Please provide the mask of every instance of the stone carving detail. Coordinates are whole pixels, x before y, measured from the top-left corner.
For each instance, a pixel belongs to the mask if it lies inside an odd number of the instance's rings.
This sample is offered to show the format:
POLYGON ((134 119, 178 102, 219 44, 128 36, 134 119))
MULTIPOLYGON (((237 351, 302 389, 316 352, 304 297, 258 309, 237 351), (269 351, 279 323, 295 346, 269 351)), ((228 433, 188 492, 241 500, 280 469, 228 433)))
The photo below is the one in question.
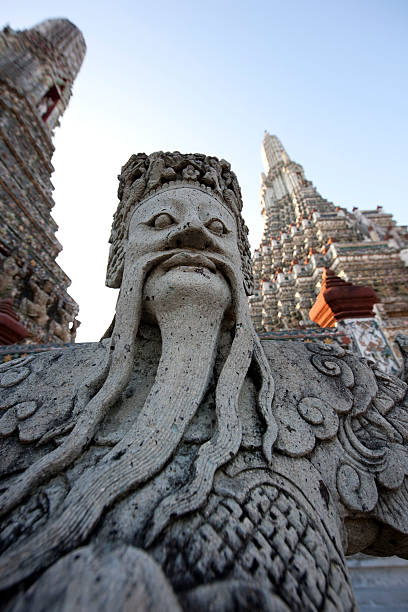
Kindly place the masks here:
POLYGON ((19 383, 25 379, 29 375, 30 371, 27 367, 20 367, 7 372, 0 377, 0 387, 10 387, 15 385, 19 383))
POLYGON ((377 490, 376 490, 374 477, 370 474, 356 469, 352 466, 348 464, 342 464, 337 473, 337 488, 341 499, 345 506, 351 510, 367 512, 373 510, 378 500, 377 490))
POLYGON ((408 462, 403 445, 407 443, 406 418, 403 407, 397 407, 406 395, 406 384, 399 379, 385 373, 376 367, 374 363, 368 362, 371 372, 366 370, 364 384, 358 384, 350 367, 341 359, 347 355, 342 348, 309 343, 308 348, 313 353, 311 360, 314 366, 321 372, 329 376, 338 376, 342 378, 345 385, 350 388, 353 394, 353 404, 349 411, 344 412, 345 416, 340 423, 339 437, 346 461, 340 463, 337 472, 337 489, 344 504, 351 510, 367 512, 373 510, 378 500, 378 486, 391 490, 400 488, 408 471, 408 462), (335 355, 340 359, 328 361, 327 354, 335 355), (320 359, 315 359, 320 350, 320 359))
POLYGON ((165 186, 174 187, 181 183, 200 188, 207 187, 209 192, 217 197, 236 214, 237 220, 242 267, 246 292, 249 296, 253 290, 252 264, 249 244, 247 238, 248 230, 242 218, 239 214, 242 209, 242 200, 241 191, 236 177, 227 161, 203 155, 184 155, 178 152, 172 153, 157 152, 149 156, 143 154, 133 155, 122 169, 119 179, 118 196, 121 202, 115 215, 110 239, 111 245, 107 274, 107 285, 111 287, 120 287, 123 272, 124 250, 129 215, 137 204, 165 186))
POLYGON ((5 481, 0 490, 0 582, 9 612, 50 609, 72 595, 88 610, 126 610, 128 601, 138 610, 283 610, 356 610, 344 557, 346 551, 407 555, 408 521, 400 511, 408 497, 406 485, 407 412, 404 383, 335 345, 259 342, 250 319, 246 294, 250 277, 245 278, 247 244, 240 213, 239 188, 227 162, 202 155, 160 154, 133 156, 120 173, 120 202, 113 226, 107 284, 121 285, 115 318, 104 341, 33 356, 0 367, 1 416, 0 431, 2 446, 0 472, 5 481))
POLYGON ((354 378, 353 373, 349 366, 344 362, 337 359, 344 356, 345 351, 342 347, 335 345, 327 345, 307 343, 307 347, 310 352, 314 353, 311 358, 312 363, 320 373, 330 376, 340 376, 342 381, 347 388, 353 386, 354 382, 354 378))
POLYGON ((46 278, 38 278, 26 270, 24 279, 18 292, 24 296, 17 300, 19 313, 27 325, 33 338, 39 341, 54 343, 70 343, 75 341, 76 331, 79 325, 75 318, 77 311, 75 304, 65 300, 61 300, 58 296, 60 288, 55 286, 46 278))
MULTIPOLYGON (((73 322, 74 316, 73 314, 66 311, 66 310, 62 308, 58 310, 58 314, 60 321, 58 323, 55 319, 51 320, 49 328, 50 332, 66 343, 72 342, 72 336, 71 331, 69 326, 73 322)), ((77 328, 76 325, 74 332, 77 328)))
POLYGON ((28 284, 33 293, 33 301, 27 298, 23 298, 20 309, 22 313, 33 319, 35 319, 38 325, 42 327, 46 324, 49 318, 47 310, 54 298, 52 294, 52 284, 46 280, 41 281, 41 286, 32 280, 30 280, 28 284))
POLYGON ((33 434, 30 427, 27 428, 23 422, 35 413, 37 409, 37 401, 25 401, 8 408, 7 412, 0 418, 0 437, 7 437, 14 433, 17 429, 20 442, 32 442, 40 437, 33 434))
POLYGON ((76 338, 77 330, 81 323, 78 319, 74 319, 70 328, 70 342, 73 343, 75 342, 76 338))
POLYGON ((19 272, 19 268, 15 261, 13 257, 8 257, 3 260, 2 269, 0 273, 0 300, 9 297, 14 297, 16 290, 16 283, 15 278, 19 272))
POLYGON ((339 424, 339 419, 335 409, 332 406, 316 397, 305 397, 297 405, 292 407, 288 410, 286 406, 280 406, 277 410, 276 414, 281 426, 279 430, 279 435, 276 447, 291 456, 303 456, 311 452, 315 446, 317 440, 322 440, 331 438, 335 436, 338 430, 339 424))
MULTIPOLYGON (((242 487, 238 494, 211 494, 207 505, 189 526, 181 524, 174 529, 152 553, 176 587, 183 591, 187 585, 190 589, 199 584, 224 580, 236 591, 236 595, 245 600, 245 591, 237 579, 245 578, 249 583, 254 580, 266 601, 261 608, 273 610, 279 603, 272 595, 280 592, 288 606, 287 610, 320 610, 329 599, 341 610, 352 609, 353 599, 347 580, 344 563, 336 547, 329 543, 328 533, 309 520, 306 509, 282 487, 277 486, 269 476, 265 473, 265 483, 256 485, 242 493, 242 487), (217 551, 217 555, 212 554, 207 544, 210 539, 217 551), (311 575, 319 575, 318 584, 310 579, 311 575), (303 588, 294 587, 305 581, 303 588), (315 554, 317 548, 323 553, 315 554)), ((203 609, 203 603, 195 594, 188 594, 183 602, 185 609, 203 609)), ((208 586, 198 591, 205 599, 207 604, 211 606, 213 594, 208 586)))
POLYGON ((0 364, 0 387, 7 388, 16 385, 26 379, 31 370, 28 366, 29 363, 33 361, 34 357, 24 357, 14 360, 10 363, 0 364))

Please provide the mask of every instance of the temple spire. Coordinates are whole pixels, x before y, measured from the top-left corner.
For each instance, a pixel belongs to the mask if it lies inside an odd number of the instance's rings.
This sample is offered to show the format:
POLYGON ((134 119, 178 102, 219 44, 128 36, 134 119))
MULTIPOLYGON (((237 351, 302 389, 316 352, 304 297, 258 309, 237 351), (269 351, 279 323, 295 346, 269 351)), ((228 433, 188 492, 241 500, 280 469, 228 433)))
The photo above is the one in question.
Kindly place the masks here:
MULTIPOLYGON (((0 185, 0 216, 2 228, 0 234, 0 284, 7 285, 7 294, 0 297, 12 298, 12 305, 30 336, 29 341, 37 343, 66 343, 72 338, 79 323, 75 319, 79 307, 67 292, 70 280, 56 262, 56 258, 62 247, 55 235, 58 228, 50 213, 53 206, 51 175, 53 171, 51 160, 54 149, 52 138, 54 129, 58 124, 70 100, 73 84, 84 57, 86 46, 83 36, 79 29, 67 19, 49 19, 29 29, 19 31, 7 26, 0 33, 0 90, 1 112, 0 151, 3 162, 0 185)), ((2 313, 2 325, 8 324, 14 334, 17 323, 11 316, 8 303, 2 313)))
POLYGON ((250 302, 251 311, 257 331, 262 334, 280 330, 316 326, 309 318, 309 311, 319 293, 323 268, 327 267, 346 280, 352 280, 359 285, 373 287, 380 301, 376 308, 391 339, 399 332, 407 333, 408 325, 408 232, 406 226, 398 226, 389 213, 380 206, 365 211, 354 207, 351 212, 324 199, 305 174, 302 166, 289 157, 278 137, 265 131, 262 146, 262 155, 265 166, 260 191, 261 210, 264 221, 264 230, 261 243, 254 253, 254 265, 255 293, 250 302))
POLYGON ((86 45, 81 31, 67 19, 48 19, 29 29, 16 31, 6 26, 0 36, 0 69, 2 80, 18 90, 21 96, 27 97, 33 105, 44 126, 51 132, 57 125, 67 106, 72 93, 72 86, 83 61, 86 49, 86 45))
POLYGON ((283 163, 289 163, 290 159, 282 144, 276 135, 272 135, 265 131, 265 133, 262 145, 262 158, 266 173, 267 173, 276 166, 283 163))

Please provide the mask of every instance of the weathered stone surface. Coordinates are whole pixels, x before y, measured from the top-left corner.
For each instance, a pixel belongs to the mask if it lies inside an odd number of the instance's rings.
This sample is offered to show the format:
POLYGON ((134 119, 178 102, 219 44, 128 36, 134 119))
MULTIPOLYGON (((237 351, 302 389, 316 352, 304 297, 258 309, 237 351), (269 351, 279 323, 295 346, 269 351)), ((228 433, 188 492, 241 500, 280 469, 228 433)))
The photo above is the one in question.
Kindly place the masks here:
POLYGON ((105 341, 27 357, 0 366, 1 410, 1 466, 4 483, 0 493, 0 586, 5 592, 4 609, 17 612, 45 609, 178 610, 355 610, 355 603, 345 560, 345 553, 408 554, 406 427, 405 383, 335 345, 274 342, 260 344, 250 320, 245 291, 245 235, 241 234, 239 188, 228 189, 235 178, 224 161, 176 153, 148 157, 132 157, 121 174, 121 202, 115 220, 108 279, 122 282, 115 320, 105 341), (141 180, 154 191, 133 193, 134 185, 141 180))
POLYGON ((14 610, 19 611, 29 610, 33 612, 47 611, 68 612, 75 610, 121 610, 129 612, 136 610, 167 610, 171 612, 182 612, 175 596, 161 570, 147 554, 130 546, 121 545, 108 551, 103 550, 96 551, 91 547, 83 547, 67 555, 46 571, 36 583, 17 599, 14 610), (50 593, 50 583, 54 587, 50 593))

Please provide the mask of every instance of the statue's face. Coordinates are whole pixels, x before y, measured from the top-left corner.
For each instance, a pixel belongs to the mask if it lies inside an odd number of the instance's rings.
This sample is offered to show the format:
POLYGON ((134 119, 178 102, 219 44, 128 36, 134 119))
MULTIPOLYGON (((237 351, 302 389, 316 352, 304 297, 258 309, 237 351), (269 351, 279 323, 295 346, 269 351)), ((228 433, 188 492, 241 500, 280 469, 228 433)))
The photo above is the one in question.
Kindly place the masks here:
POLYGON ((153 282, 156 297, 159 283, 179 295, 182 287, 190 289, 190 296, 193 289, 197 292, 207 291, 207 295, 211 295, 223 286, 230 292, 221 261, 226 260, 234 267, 240 267, 240 255, 237 244, 237 232, 235 219, 232 213, 214 198, 197 189, 185 188, 175 188, 153 196, 141 204, 135 211, 130 221, 126 257, 137 258, 158 253, 168 252, 169 256, 152 270, 147 282, 151 291, 153 282))
POLYGON ((213 197, 197 189, 183 187, 162 192, 149 198, 138 207, 133 214, 129 227, 128 237, 131 248, 133 254, 139 256, 169 249, 180 250, 181 248, 196 252, 219 254, 226 256, 232 262, 240 263, 240 256, 237 244, 237 232, 235 219, 232 213, 213 197))

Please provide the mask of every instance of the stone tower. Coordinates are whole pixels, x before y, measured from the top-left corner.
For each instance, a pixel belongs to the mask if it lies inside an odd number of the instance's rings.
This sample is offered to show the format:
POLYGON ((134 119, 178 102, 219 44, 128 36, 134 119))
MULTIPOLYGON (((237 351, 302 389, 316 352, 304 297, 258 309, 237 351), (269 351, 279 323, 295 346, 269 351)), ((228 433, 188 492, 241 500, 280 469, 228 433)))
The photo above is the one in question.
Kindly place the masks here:
POLYGON ((71 281, 55 261, 62 247, 55 236, 58 227, 51 215, 53 205, 51 175, 53 171, 51 160, 54 149, 52 142, 53 131, 66 108, 72 93, 72 86, 84 58, 86 47, 82 32, 67 19, 49 19, 28 30, 16 31, 6 26, 0 34, 0 214, 2 222, 0 232, 0 299, 13 299, 14 310, 29 333, 29 342, 58 343, 69 342, 74 338, 78 306, 66 291, 71 281))
POLYGON ((320 291, 323 268, 328 268, 345 280, 358 284, 372 286, 381 301, 375 307, 385 332, 392 341, 398 331, 408 332, 408 271, 407 267, 408 241, 407 227, 396 224, 391 215, 384 212, 380 205, 375 210, 361 211, 355 208, 350 212, 325 200, 306 178, 302 167, 291 160, 277 137, 266 132, 261 150, 266 172, 262 174, 261 205, 264 222, 264 231, 261 244, 254 254, 255 295, 250 298, 250 308, 257 329, 260 333, 314 325, 309 318, 309 311, 320 291))

